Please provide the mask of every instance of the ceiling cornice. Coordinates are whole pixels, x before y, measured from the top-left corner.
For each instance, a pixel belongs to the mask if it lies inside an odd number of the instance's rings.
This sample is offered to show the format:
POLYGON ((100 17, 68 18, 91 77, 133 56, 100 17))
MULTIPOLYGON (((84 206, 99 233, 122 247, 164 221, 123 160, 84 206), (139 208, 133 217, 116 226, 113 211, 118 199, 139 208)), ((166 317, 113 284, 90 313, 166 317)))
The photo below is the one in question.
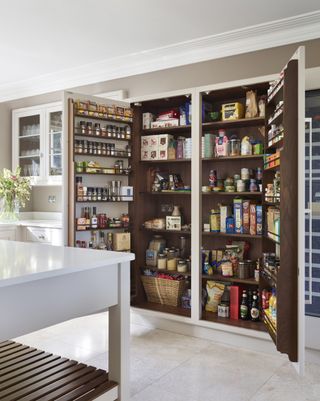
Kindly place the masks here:
POLYGON ((0 86, 0 102, 41 94, 124 77, 205 61, 279 46, 320 38, 320 9, 319 11, 248 27, 227 32, 220 34, 208 36, 150 50, 138 52, 115 58, 101 61, 54 73, 41 76, 28 80, 8 84, 0 86))

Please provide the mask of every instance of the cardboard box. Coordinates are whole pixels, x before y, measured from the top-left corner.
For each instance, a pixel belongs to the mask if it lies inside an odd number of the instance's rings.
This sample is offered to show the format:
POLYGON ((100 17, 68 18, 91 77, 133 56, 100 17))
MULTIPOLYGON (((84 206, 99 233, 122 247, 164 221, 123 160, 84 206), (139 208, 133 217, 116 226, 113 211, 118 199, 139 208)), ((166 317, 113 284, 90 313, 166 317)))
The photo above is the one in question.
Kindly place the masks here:
POLYGON ((116 251, 127 251, 131 249, 131 234, 129 233, 114 233, 113 238, 113 249, 116 251))
POLYGON ((166 230, 181 230, 182 223, 181 218, 181 216, 166 216, 166 230))
POLYGON ((238 286, 231 285, 230 288, 230 319, 234 319, 237 320, 239 319, 240 309, 240 297, 241 299, 240 287, 238 286))
POLYGON ((257 228, 256 213, 256 209, 257 205, 254 204, 250 204, 250 235, 256 235, 257 233, 257 228))
POLYGON ((158 135, 152 135, 148 136, 142 136, 141 139, 141 160, 158 160, 159 158, 158 139, 158 135))
POLYGON ((225 233, 226 233, 226 220, 231 214, 231 207, 229 206, 221 205, 220 208, 220 232, 225 233))
POLYGON ((151 123, 152 123, 154 119, 154 115, 152 113, 146 112, 148 113, 143 113, 142 119, 143 121, 143 129, 150 129, 151 127, 151 123))
POLYGON ((242 204, 243 200, 241 199, 237 199, 237 198, 233 200, 234 206, 234 211, 235 229, 235 233, 243 233, 243 211, 242 204))
POLYGON ((175 138, 171 135, 167 134, 161 134, 159 135, 158 136, 158 156, 159 160, 166 160, 169 158, 168 151, 170 142, 175 138))
POLYGON ((250 232, 250 201, 248 200, 244 200, 242 205, 243 209, 243 233, 245 234, 249 234, 250 232))
POLYGON ((179 119, 175 119, 173 118, 171 119, 164 120, 160 120, 152 122, 151 123, 151 128, 161 128, 168 127, 179 126, 179 119))
POLYGON ((157 266, 157 258, 158 252, 156 250, 148 249, 146 251, 146 266, 153 266, 153 267, 157 266))
POLYGON ((131 186, 121 186, 120 189, 121 200, 126 201, 132 201, 133 199, 133 187, 131 186))
POLYGON ((263 210, 262 205, 257 205, 256 208, 256 231, 257 235, 262 235, 263 233, 263 210))

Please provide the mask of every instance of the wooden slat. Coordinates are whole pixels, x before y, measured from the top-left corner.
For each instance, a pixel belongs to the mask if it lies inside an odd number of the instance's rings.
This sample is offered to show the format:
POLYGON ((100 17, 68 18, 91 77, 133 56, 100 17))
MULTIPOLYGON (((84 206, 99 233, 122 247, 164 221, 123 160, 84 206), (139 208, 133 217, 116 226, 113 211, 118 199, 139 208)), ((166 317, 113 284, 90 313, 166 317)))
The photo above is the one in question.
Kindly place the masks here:
POLYGON ((47 357, 53 355, 40 350, 36 350, 31 354, 24 355, 24 356, 17 359, 18 360, 11 361, 6 364, 8 366, 1 366, 0 373, 0 383, 2 377, 21 368, 25 368, 30 365, 38 361, 40 361, 46 358, 47 357))
POLYGON ((78 378, 87 373, 86 365, 82 364, 78 364, 56 374, 52 374, 51 376, 24 389, 10 396, 5 398, 4 401, 32 401, 40 399, 49 393, 70 382, 78 378))
POLYGON ((12 343, 5 346, 1 347, 0 348, 0 358, 3 354, 3 352, 13 349, 17 348, 21 346, 21 344, 17 343, 12 343))
MULTIPOLYGON (((42 379, 48 375, 52 375, 52 369, 58 367, 61 371, 70 365, 65 363, 70 361, 65 358, 61 358, 57 356, 52 356, 51 358, 47 358, 47 362, 45 364, 42 360, 42 365, 36 368, 33 367, 26 372, 25 373, 16 375, 8 380, 1 382, 0 387, 0 401, 4 390, 10 387, 12 388, 18 385, 20 389, 26 386, 42 379)), ((78 363, 72 360, 71 365, 75 365, 78 363)))
POLYGON ((29 350, 30 348, 30 347, 23 345, 17 345, 19 346, 6 350, 4 350, 1 354, 1 361, 5 361, 7 356, 10 357, 11 355, 19 353, 21 351, 25 350, 29 350))
POLYGON ((59 398, 58 397, 58 401, 70 401, 76 399, 78 400, 78 397, 88 393, 95 390, 95 388, 108 381, 108 376, 105 371, 101 371, 105 374, 102 374, 98 377, 92 380, 88 383, 81 386, 77 388, 65 395, 59 398))
POLYGON ((26 347, 24 348, 18 352, 15 353, 1 358, 0 367, 1 370, 2 368, 2 367, 6 366, 7 363, 11 363, 14 360, 19 358, 20 357, 28 357, 28 353, 29 354, 37 350, 34 348, 26 347))
MULTIPOLYGON (((56 400, 65 395, 85 384, 89 383, 89 385, 92 380, 98 379, 97 378, 102 376, 105 372, 102 370, 97 370, 94 368, 95 370, 83 376, 79 379, 75 380, 71 382, 66 385, 63 385, 55 391, 51 393, 44 397, 41 397, 41 401, 47 401, 56 400)), ((84 394, 83 391, 82 394, 84 394)))
POLYGON ((25 388, 41 381, 53 375, 53 373, 58 373, 64 370, 73 366, 77 365, 77 362, 68 360, 61 358, 57 358, 59 359, 50 364, 41 367, 43 369, 47 369, 44 371, 38 371, 38 369, 33 370, 30 372, 28 372, 28 377, 24 379, 20 377, 15 378, 7 382, 0 386, 0 400, 9 395, 24 389, 25 388), (57 364, 60 360, 61 364, 57 364))
POLYGON ((93 400, 102 394, 108 391, 117 386, 117 383, 110 381, 109 381, 102 384, 93 391, 88 394, 84 395, 81 397, 76 400, 78 401, 91 401, 93 400))
POLYGON ((0 342, 0 348, 1 348, 14 343, 13 341, 8 340, 0 342))

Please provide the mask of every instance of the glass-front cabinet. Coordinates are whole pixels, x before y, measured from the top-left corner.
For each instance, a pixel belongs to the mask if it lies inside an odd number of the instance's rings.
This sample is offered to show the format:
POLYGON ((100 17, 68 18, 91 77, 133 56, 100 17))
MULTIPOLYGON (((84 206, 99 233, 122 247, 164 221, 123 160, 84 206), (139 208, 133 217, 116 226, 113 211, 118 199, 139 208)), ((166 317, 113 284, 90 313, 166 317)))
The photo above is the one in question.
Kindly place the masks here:
POLYGON ((32 177, 32 185, 39 185, 60 184, 62 175, 62 107, 61 103, 54 103, 39 106, 13 110, 12 114, 13 142, 12 168, 21 167, 21 175, 28 177, 32 177))

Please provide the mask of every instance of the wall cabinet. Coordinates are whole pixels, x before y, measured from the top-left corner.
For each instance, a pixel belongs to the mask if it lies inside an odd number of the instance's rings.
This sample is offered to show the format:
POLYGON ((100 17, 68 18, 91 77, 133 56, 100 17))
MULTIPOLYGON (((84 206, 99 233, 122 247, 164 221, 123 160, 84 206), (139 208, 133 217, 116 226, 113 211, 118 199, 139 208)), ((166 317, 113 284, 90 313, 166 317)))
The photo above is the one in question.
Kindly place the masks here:
POLYGON ((45 105, 13 110, 12 115, 12 168, 21 167, 21 175, 31 178, 32 185, 56 185, 61 184, 62 178, 62 105, 60 102, 45 105))

